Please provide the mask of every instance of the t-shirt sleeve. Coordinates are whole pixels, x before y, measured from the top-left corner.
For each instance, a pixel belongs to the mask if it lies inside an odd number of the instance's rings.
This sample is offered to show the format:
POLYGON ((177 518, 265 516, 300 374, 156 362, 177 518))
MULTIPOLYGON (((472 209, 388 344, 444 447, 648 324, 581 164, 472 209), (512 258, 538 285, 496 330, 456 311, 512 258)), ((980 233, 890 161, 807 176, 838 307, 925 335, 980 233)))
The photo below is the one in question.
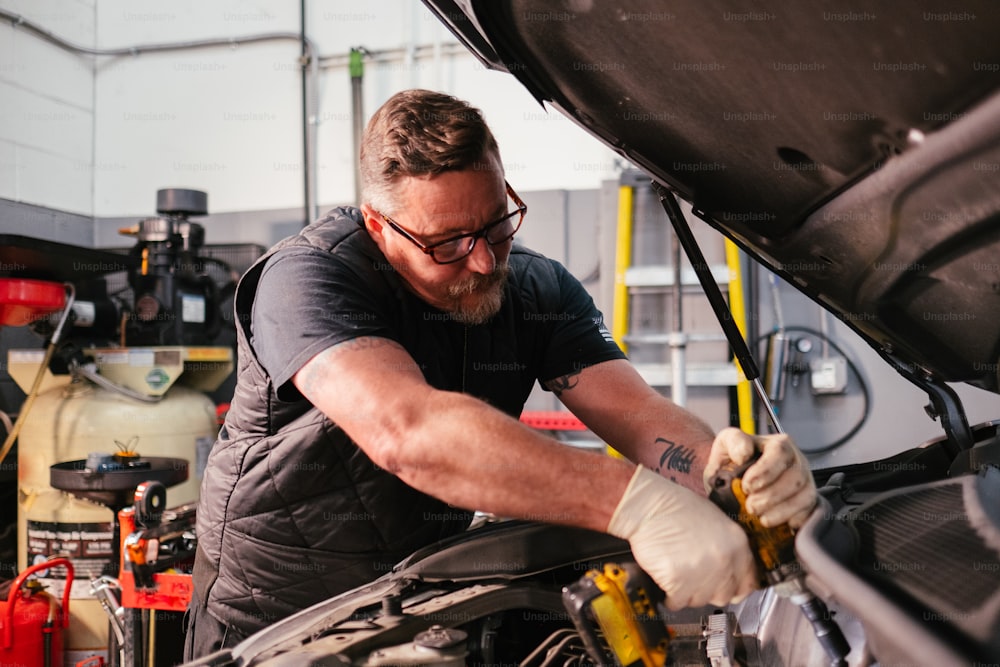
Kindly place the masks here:
POLYGON ((610 360, 627 358, 605 325, 603 316, 581 283, 560 264, 552 261, 555 274, 555 292, 539 300, 540 310, 538 317, 549 320, 545 357, 540 369, 539 380, 543 382, 565 375, 579 371, 588 366, 610 360), (546 301, 557 304, 551 308, 546 305, 546 301))
POLYGON ((251 314, 251 345, 258 360, 271 378, 280 398, 287 400, 298 398, 299 394, 290 380, 303 365, 318 353, 335 344, 358 337, 373 336, 396 339, 387 321, 385 309, 377 306, 376 286, 346 263, 327 253, 310 250, 275 254, 267 263, 260 276, 251 314))

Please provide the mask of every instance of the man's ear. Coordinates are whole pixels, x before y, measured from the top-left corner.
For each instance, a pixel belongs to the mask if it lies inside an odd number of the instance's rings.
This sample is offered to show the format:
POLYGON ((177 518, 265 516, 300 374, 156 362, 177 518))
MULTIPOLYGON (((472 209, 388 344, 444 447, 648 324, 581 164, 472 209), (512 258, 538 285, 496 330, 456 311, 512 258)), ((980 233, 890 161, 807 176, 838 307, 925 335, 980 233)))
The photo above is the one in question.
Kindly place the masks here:
POLYGON ((383 227, 380 215, 368 204, 362 204, 360 209, 364 219, 366 229, 373 235, 381 235, 383 227))

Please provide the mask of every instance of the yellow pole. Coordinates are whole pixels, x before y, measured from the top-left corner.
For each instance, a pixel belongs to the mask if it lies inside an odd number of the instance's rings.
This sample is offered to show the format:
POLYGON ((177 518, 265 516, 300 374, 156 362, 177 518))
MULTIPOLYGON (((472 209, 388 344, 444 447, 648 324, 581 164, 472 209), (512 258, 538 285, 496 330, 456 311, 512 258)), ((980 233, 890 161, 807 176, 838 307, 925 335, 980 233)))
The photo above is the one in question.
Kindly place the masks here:
POLYGON ((627 344, 624 340, 628 330, 629 304, 628 288, 625 279, 626 270, 630 267, 631 259, 633 200, 633 190, 631 186, 621 185, 619 189, 616 240, 615 270, 612 321, 612 336, 623 351, 627 353, 627 344))
MULTIPOLYGON (((724 242, 727 266, 729 270, 728 290, 729 294, 729 305, 735 322, 742 336, 746 341, 746 314, 740 257, 738 247, 727 238, 724 242)), ((755 432, 752 405, 752 393, 751 386, 737 360, 735 360, 739 374, 737 386, 737 397, 738 413, 740 428, 751 435, 755 432)))
MULTIPOLYGON (((619 189, 617 216, 615 268, 611 331, 614 339, 623 352, 629 352, 625 338, 628 331, 629 309, 629 296, 625 276, 631 262, 633 219, 633 190, 631 186, 621 185, 619 189)), ((613 458, 624 458, 622 454, 606 444, 606 453, 613 458)))

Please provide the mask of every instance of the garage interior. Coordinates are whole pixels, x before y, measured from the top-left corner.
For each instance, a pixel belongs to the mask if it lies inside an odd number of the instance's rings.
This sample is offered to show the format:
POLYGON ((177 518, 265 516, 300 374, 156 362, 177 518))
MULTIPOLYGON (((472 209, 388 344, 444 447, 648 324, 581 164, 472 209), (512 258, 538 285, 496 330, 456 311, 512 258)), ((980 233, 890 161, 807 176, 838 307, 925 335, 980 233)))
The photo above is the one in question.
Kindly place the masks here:
MULTIPOLYGON (((52 604, 67 609, 69 624, 46 650, 63 652, 63 664, 178 665, 183 611, 191 592, 183 566, 191 554, 199 475, 234 387, 235 341, 231 296, 238 278, 267 248, 335 206, 357 204, 356 146, 366 115, 399 88, 428 87, 452 93, 480 107, 496 133, 510 180, 529 207, 519 241, 563 263, 589 290, 616 339, 652 386, 703 417, 715 430, 731 425, 762 434, 770 428, 764 409, 751 395, 687 257, 683 253, 647 177, 554 111, 544 109, 513 81, 486 69, 417 2, 389 0, 360 4, 234 0, 161 4, 126 0, 0 1, 0 296, 0 414, 11 448, 0 462, 0 580, 11 581, 38 563, 52 604), (94 481, 93 471, 117 471, 134 456, 150 463, 126 481, 94 481), (143 557, 153 538, 170 544, 178 557, 143 557), (123 553, 134 558, 130 572, 117 571, 123 553), (46 562, 50 557, 69 557, 73 569, 46 562)), ((919 408, 927 400, 840 321, 749 258, 682 206, 715 279, 737 318, 784 425, 817 469, 890 456, 911 444, 942 436, 940 425, 919 408)), ((604 448, 550 393, 536 388, 522 420, 575 446, 604 448)), ((972 425, 995 417, 995 395, 956 384, 972 425)))

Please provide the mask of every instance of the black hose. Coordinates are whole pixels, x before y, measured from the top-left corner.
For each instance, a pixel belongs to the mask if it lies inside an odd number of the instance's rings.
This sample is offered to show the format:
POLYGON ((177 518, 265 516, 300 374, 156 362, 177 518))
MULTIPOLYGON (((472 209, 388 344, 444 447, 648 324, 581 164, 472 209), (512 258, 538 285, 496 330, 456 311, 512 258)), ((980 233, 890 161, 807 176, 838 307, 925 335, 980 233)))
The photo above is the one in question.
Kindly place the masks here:
POLYGON ((812 626, 817 639, 830 659, 830 667, 846 667, 847 663, 845 659, 851 650, 849 645, 838 625, 832 618, 824 603, 811 594, 809 599, 800 604, 800 608, 805 616, 812 626))
POLYGON ((51 667, 52 663, 52 623, 50 622, 43 625, 43 663, 44 667, 51 667))

